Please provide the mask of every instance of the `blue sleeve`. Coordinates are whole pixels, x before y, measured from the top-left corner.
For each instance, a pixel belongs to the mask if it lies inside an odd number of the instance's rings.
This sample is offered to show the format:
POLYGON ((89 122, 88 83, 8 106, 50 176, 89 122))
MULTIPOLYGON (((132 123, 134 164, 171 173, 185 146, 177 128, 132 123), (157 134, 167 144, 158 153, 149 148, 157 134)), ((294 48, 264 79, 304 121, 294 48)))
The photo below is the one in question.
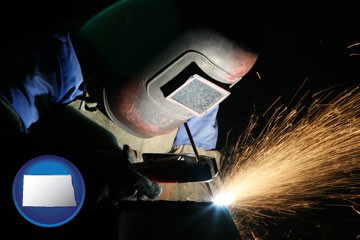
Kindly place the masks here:
POLYGON ((38 121, 42 114, 48 110, 60 105, 67 104, 83 93, 83 78, 78 60, 70 38, 69 34, 64 35, 55 35, 47 37, 43 44, 35 44, 31 49, 27 49, 24 54, 16 58, 22 59, 21 63, 17 62, 12 63, 17 70, 16 74, 11 73, 11 77, 3 74, 0 76, 1 82, 0 97, 12 107, 18 114, 23 123, 24 131, 27 132, 30 126, 34 123, 38 121))
MULTIPOLYGON (((189 128, 195 144, 198 147, 204 148, 206 150, 212 150, 216 148, 217 141, 218 137, 218 133, 217 114, 219 107, 218 105, 202 117, 193 117, 187 121, 189 128)), ((185 145, 191 145, 191 143, 185 128, 184 125, 180 125, 173 144, 174 146, 185 145)))

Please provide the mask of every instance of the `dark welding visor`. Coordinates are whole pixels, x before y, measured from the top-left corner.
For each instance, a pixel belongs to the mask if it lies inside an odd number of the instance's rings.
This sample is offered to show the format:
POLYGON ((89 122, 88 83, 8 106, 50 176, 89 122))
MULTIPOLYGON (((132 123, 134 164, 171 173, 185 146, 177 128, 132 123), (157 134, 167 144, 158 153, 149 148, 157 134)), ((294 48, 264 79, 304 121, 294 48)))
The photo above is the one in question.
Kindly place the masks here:
POLYGON ((210 28, 190 27, 183 28, 179 21, 177 9, 169 3, 173 1, 124 1, 114 5, 96 16, 83 26, 80 33, 95 49, 109 67, 110 78, 106 82, 103 89, 103 97, 106 113, 113 122, 135 136, 146 138, 166 134, 175 130, 191 117, 204 115, 227 97, 230 93, 230 88, 244 76, 252 67, 257 59, 257 55, 237 42, 210 28))
POLYGON ((212 31, 201 29, 194 29, 187 32, 183 35, 149 63, 148 67, 139 70, 134 76, 127 80, 125 85, 117 81, 110 81, 104 88, 104 99, 106 111, 111 120, 131 133, 141 137, 148 137, 165 134, 176 129, 187 120, 193 116, 202 116, 230 95, 230 88, 237 82, 249 71, 256 61, 256 55, 249 52, 217 33, 212 31))

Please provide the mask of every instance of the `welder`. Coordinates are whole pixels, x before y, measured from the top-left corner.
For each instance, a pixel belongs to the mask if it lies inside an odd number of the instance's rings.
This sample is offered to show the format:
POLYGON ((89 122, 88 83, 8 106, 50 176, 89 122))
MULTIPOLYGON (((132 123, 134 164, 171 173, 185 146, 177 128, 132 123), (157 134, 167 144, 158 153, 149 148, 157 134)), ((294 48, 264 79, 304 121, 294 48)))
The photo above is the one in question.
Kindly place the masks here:
MULTIPOLYGON (((85 100, 88 110, 91 103, 97 103, 96 108, 120 128, 131 135, 146 139, 164 135, 176 131, 172 152, 185 153, 191 151, 191 140, 183 124, 187 123, 192 133, 195 144, 203 153, 214 152, 217 156, 216 145, 218 130, 216 117, 220 103, 229 96, 231 87, 244 77, 256 62, 257 54, 222 33, 207 27, 197 26, 189 26, 184 23, 184 14, 179 12, 172 1, 162 1, 130 0, 118 2, 96 15, 75 32, 48 34, 35 38, 24 52, 8 60, 8 65, 1 68, 0 95, 0 125, 2 134, 12 137, 16 135, 22 138, 32 132, 34 127, 48 113, 64 106, 77 99, 85 100)), ((127 149, 125 158, 115 154, 119 161, 113 161, 107 166, 108 174, 114 176, 107 179, 112 182, 105 185, 99 198, 138 199, 146 198, 155 199, 161 195, 161 186, 129 166, 128 159, 132 160, 127 149)))

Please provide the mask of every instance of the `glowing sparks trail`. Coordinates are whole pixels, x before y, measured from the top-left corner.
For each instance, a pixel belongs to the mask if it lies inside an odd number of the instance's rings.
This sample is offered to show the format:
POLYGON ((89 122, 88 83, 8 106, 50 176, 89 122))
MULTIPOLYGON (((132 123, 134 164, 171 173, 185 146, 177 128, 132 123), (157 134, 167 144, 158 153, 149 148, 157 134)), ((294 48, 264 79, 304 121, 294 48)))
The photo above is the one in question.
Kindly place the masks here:
MULTIPOLYGON (((350 49, 357 46, 360 46, 360 43, 359 42, 355 42, 357 43, 354 43, 348 46, 347 48, 350 49)), ((360 56, 360 53, 352 53, 348 54, 351 56, 360 56)))
POLYGON ((300 210, 309 209, 315 207, 320 199, 339 199, 353 201, 360 198, 360 93, 358 86, 345 91, 328 102, 330 93, 325 91, 314 96, 314 101, 307 109, 300 103, 290 110, 283 106, 275 109, 275 112, 257 137, 253 137, 253 132, 257 127, 257 121, 253 117, 247 130, 239 139, 236 145, 226 154, 221 177, 223 183, 218 194, 232 194, 233 200, 229 207, 239 228, 243 228, 244 221, 253 223, 260 222, 265 218, 272 217, 272 213, 283 215, 294 214, 300 210), (240 211, 242 218, 237 216, 240 211))

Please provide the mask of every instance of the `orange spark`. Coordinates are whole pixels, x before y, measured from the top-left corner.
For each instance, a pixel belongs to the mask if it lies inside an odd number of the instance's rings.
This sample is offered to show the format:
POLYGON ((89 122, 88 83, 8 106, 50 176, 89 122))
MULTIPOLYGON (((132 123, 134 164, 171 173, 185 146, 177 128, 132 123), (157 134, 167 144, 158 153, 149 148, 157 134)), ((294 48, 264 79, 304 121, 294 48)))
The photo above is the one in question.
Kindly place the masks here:
POLYGON ((313 102, 307 107, 300 102, 291 109, 285 106, 274 108, 274 112, 260 133, 255 137, 254 131, 260 127, 255 116, 252 117, 247 129, 239 138, 237 142, 227 153, 223 153, 224 159, 221 174, 222 184, 217 194, 231 193, 234 199, 229 208, 235 222, 240 230, 249 229, 248 225, 263 223, 277 215, 287 216, 295 214, 302 210, 316 208, 320 201, 327 199, 337 199, 353 201, 360 198, 360 95, 359 86, 345 90, 330 101, 331 91, 320 92, 312 96, 313 102))

